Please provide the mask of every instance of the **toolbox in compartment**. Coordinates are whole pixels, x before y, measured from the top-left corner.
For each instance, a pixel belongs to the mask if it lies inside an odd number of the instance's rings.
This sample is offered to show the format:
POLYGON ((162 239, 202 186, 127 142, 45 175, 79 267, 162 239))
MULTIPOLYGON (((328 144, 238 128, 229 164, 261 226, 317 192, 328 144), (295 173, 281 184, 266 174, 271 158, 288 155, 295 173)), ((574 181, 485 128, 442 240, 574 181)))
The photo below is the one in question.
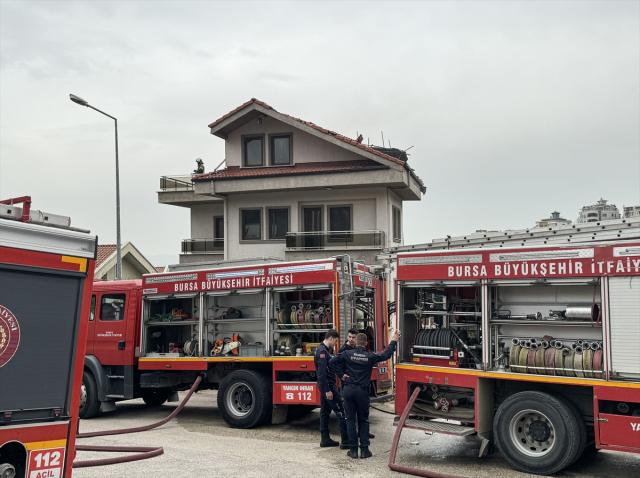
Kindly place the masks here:
POLYGON ((238 348, 239 356, 246 357, 263 357, 265 354, 265 346, 261 344, 241 344, 238 348))

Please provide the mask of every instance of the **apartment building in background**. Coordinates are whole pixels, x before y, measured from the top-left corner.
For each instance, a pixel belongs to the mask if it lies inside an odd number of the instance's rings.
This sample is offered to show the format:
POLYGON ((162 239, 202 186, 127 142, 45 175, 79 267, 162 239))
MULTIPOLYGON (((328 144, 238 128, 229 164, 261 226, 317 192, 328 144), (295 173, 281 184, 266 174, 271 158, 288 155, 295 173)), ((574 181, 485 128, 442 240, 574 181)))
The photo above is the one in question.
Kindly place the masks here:
POLYGON ((419 201, 426 191, 423 182, 409 165, 406 151, 364 144, 362 134, 353 139, 304 120, 277 111, 255 97, 209 124, 211 134, 225 141, 225 158, 219 168, 200 174, 161 177, 158 197, 159 203, 189 208, 191 220, 190 236, 182 241, 180 263, 225 260, 237 260, 260 257, 294 260, 344 254, 369 262, 383 249, 403 245, 403 201, 419 201))
POLYGON ((583 206, 580 211, 579 216, 576 222, 581 224, 584 223, 620 219, 621 217, 619 210, 614 204, 608 204, 607 200, 602 198, 592 205, 583 206))

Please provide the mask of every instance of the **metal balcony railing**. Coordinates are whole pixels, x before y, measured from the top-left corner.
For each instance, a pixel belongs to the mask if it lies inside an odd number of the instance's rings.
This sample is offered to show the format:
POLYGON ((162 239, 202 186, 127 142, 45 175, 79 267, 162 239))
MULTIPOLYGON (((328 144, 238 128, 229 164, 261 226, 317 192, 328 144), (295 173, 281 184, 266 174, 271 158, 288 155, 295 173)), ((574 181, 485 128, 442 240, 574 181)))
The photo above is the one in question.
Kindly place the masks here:
POLYGON ((169 176, 162 176, 160 179, 160 191, 193 191, 194 189, 193 183, 191 182, 190 177, 186 176, 175 177, 169 176))
POLYGON ((384 231, 376 230, 368 230, 364 231, 330 231, 308 232, 288 232, 286 235, 286 248, 290 251, 299 250, 322 249, 382 249, 385 245, 385 235, 384 231))
POLYGON ((182 241, 182 254, 223 254, 224 250, 224 239, 186 239, 182 241))

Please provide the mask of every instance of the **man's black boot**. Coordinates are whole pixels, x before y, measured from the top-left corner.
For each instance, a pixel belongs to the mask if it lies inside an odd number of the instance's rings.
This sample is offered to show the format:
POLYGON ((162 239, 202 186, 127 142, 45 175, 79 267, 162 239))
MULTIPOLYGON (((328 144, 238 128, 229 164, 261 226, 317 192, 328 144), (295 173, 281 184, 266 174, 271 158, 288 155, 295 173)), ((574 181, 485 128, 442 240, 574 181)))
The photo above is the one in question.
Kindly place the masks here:
POLYGON ((372 457, 372 453, 370 451, 368 447, 362 447, 360 450, 360 458, 364 459, 372 457))
POLYGON ((358 457, 358 449, 353 447, 347 452, 347 456, 351 458, 357 459, 358 457))
POLYGON ((352 448, 350 447, 348 437, 344 436, 341 436, 340 449, 346 450, 352 448))
POLYGON ((330 435, 328 433, 326 434, 322 434, 321 437, 320 447, 336 447, 340 444, 336 441, 331 439, 330 435))

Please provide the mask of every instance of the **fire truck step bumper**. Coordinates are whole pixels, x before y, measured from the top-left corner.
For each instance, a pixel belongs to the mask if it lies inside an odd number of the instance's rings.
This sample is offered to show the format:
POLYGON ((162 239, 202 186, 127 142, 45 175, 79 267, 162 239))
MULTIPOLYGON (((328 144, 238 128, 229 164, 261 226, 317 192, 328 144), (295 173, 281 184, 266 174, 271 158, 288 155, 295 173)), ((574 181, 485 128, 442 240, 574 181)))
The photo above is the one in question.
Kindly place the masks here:
MULTIPOLYGON (((404 427, 420 430, 430 433, 439 433, 460 436, 465 436, 474 435, 476 432, 474 428, 454 423, 430 420, 431 419, 425 419, 418 416, 409 416, 406 420, 404 427)), ((394 427, 398 424, 400 417, 396 417, 394 420, 394 427)))

